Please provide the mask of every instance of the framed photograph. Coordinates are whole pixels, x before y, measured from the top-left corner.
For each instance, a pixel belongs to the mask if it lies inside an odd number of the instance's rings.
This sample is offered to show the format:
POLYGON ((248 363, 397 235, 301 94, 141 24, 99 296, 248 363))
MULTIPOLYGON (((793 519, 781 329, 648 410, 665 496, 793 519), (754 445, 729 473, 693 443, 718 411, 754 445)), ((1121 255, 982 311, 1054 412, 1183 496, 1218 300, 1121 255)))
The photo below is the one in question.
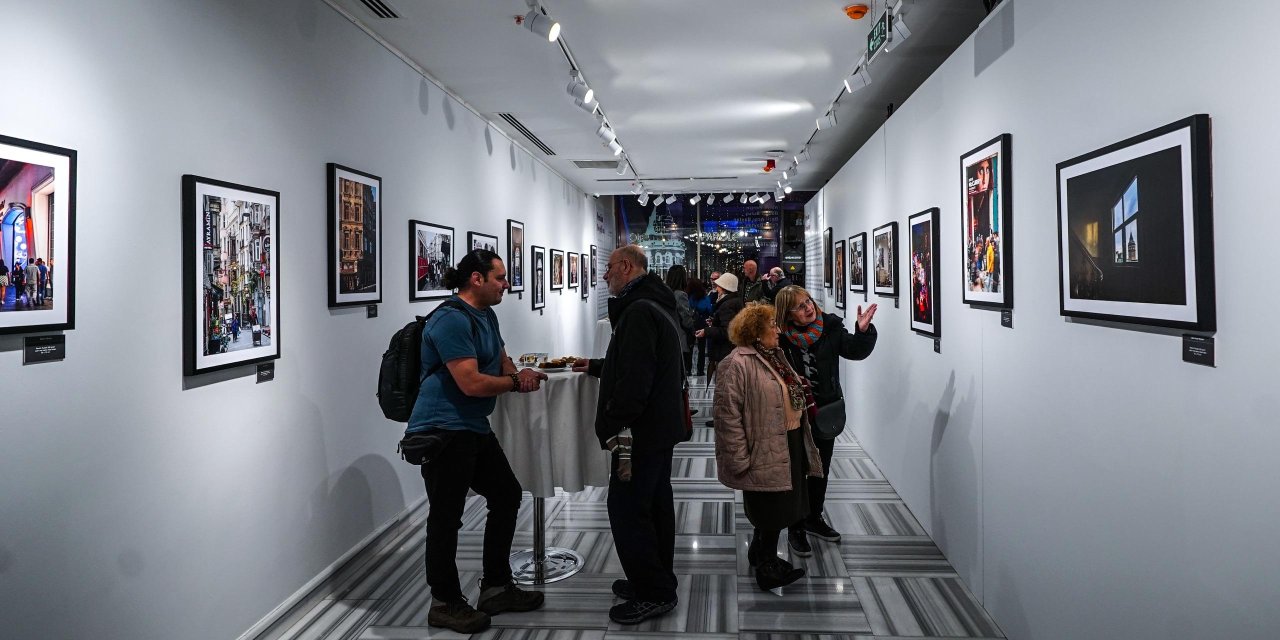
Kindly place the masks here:
POLYGON ((468 242, 469 250, 476 250, 480 249, 490 251, 496 254, 501 255, 498 250, 498 237, 476 232, 468 232, 468 242))
POLYGON ((328 209, 328 280, 329 307, 357 306, 380 303, 382 298, 381 237, 381 179, 376 176, 330 162, 327 166, 328 209))
POLYGON ((441 298, 451 296, 454 291, 444 286, 443 279, 445 271, 455 265, 453 249, 455 242, 454 228, 411 219, 409 223, 410 289, 410 302, 441 298))
POLYGON ((1003 134, 962 156, 961 161, 962 189, 962 256, 963 300, 966 304, 999 308, 1013 308, 1013 244, 1011 170, 1011 135, 1003 134))
POLYGON ((572 289, 578 288, 580 275, 579 268, 580 257, 578 253, 572 252, 568 252, 568 265, 567 269, 568 281, 568 287, 572 289))
POLYGON ((941 335, 939 296, 937 284, 940 280, 940 266, 938 262, 940 251, 940 241, 938 229, 939 208, 932 208, 909 217, 909 281, 911 297, 910 304, 910 326, 913 331, 936 337, 941 335))
POLYGON ((594 287, 598 277, 597 271, 598 257, 597 250, 598 252, 597 245, 590 245, 590 281, 594 287))
POLYGON ((532 260, 530 274, 532 280, 533 292, 531 297, 533 310, 544 309, 547 286, 546 259, 546 250, 542 247, 532 245, 531 250, 532 260))
POLYGON ((1057 165, 1060 292, 1060 313, 1066 316, 1170 327, 1199 331, 1216 330, 1213 240, 1210 117, 1202 114, 1193 116, 1057 165))
POLYGON ((848 238, 850 272, 849 287, 850 292, 862 293, 866 292, 866 248, 867 236, 866 231, 848 238))
POLYGON ((896 277, 896 250, 898 242, 898 223, 894 221, 873 229, 872 236, 871 258, 873 262, 873 273, 874 277, 873 290, 874 294, 890 297, 898 297, 898 285, 896 277))
POLYGON ((563 290, 565 286, 565 251, 552 249, 551 252, 551 262, 550 285, 550 290, 563 290))
POLYGON ((581 297, 584 301, 589 298, 592 288, 592 283, 590 271, 590 266, 587 259, 588 254, 584 253, 580 268, 582 281, 580 287, 581 297))
POLYGON ((279 192, 185 174, 182 178, 184 247, 184 374, 189 376, 277 359, 280 355, 279 256, 279 192))
POLYGON ((845 266, 845 252, 846 244, 844 240, 840 240, 835 243, 834 248, 834 283, 835 303, 837 308, 842 309, 846 308, 846 296, 847 294, 845 284, 846 273, 845 266))
POLYGON ((833 266, 832 262, 833 244, 833 235, 832 228, 828 227, 823 234, 822 257, 823 255, 823 287, 829 289, 833 287, 833 266))
POLYGON ((75 264, 75 232, 77 152, 73 150, 0 135, 0 334, 74 330, 75 264))
POLYGON ((525 234, 524 223, 508 218, 507 268, 510 291, 518 293, 525 290, 524 274, 525 234))

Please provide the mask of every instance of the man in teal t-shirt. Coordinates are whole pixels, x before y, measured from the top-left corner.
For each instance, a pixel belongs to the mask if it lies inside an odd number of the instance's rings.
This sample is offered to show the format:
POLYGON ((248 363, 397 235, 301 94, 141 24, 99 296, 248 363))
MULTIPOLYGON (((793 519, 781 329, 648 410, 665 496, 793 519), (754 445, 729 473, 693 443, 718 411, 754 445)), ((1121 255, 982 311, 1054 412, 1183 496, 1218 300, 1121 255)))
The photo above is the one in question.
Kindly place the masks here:
POLYGON ((424 377, 406 432, 433 433, 443 442, 421 469, 430 504, 426 542, 426 574, 434 602, 428 614, 428 625, 473 634, 490 626, 490 616, 506 611, 529 611, 542 607, 543 593, 515 588, 509 561, 522 488, 488 422, 500 393, 537 391, 546 375, 530 368, 518 372, 506 353, 492 306, 500 303, 508 285, 505 267, 496 253, 474 249, 444 275, 445 286, 460 291, 433 314, 424 327, 421 354, 424 377), (462 594, 456 562, 458 532, 469 489, 486 498, 488 511, 483 548, 483 575, 477 608, 471 608, 462 594))

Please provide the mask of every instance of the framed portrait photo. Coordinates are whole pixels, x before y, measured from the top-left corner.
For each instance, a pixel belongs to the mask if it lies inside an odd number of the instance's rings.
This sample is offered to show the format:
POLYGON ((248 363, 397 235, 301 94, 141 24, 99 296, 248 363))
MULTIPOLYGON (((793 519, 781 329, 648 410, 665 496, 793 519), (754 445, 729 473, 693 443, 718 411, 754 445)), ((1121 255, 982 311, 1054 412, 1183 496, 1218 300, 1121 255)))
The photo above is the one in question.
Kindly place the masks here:
POLYGON ((184 374, 189 376, 276 359, 280 356, 281 331, 279 297, 279 192, 191 175, 182 176, 184 260, 184 374))
POLYGON ((442 298, 452 295, 453 291, 445 286, 443 282, 445 271, 454 266, 455 233, 453 228, 417 220, 409 220, 410 291, 410 301, 417 301, 442 298))
POLYGON ((563 290, 565 287, 565 252, 561 250, 551 249, 551 262, 550 285, 550 290, 563 290))
POLYGON ((525 242, 525 228, 523 223, 512 219, 508 219, 507 267, 508 277, 511 292, 519 293, 525 291, 524 270, 525 242))
POLYGON ((850 273, 849 280, 849 288, 850 292, 862 293, 866 292, 866 249, 867 235, 865 231, 850 237, 848 241, 850 273))
POLYGON ((590 280, 593 287, 598 277, 597 269, 598 259, 598 249, 596 245, 590 245, 590 280))
POLYGON ((468 232, 468 244, 469 250, 485 250, 493 252, 494 254, 501 255, 498 250, 498 237, 477 232, 468 232))
POLYGON ((77 151, 0 135, 0 266, 0 323, 0 334, 28 333, 72 330, 74 326, 75 277, 75 236, 77 151))
POLYGON ((568 252, 567 262, 568 288, 573 289, 578 288, 580 273, 579 269, 580 255, 575 252, 568 252))
POLYGON ((896 252, 898 241, 898 223, 894 221, 873 229, 871 250, 872 270, 874 279, 873 286, 873 292, 878 295, 890 297, 898 297, 898 285, 896 277, 896 252))
POLYGON ((587 259, 588 254, 584 253, 580 268, 582 281, 580 287, 581 297, 584 301, 589 298, 594 282, 591 278, 591 269, 587 259))
POLYGON ((833 266, 832 262, 833 248, 833 230, 829 226, 823 233, 822 257, 823 263, 823 287, 829 289, 833 287, 833 266))
POLYGON ((1011 135, 1003 134, 964 155, 961 159, 962 193, 961 247, 963 288, 963 301, 968 305, 1000 308, 1013 308, 1013 233, 1011 163, 1011 135))
POLYGON ((530 276, 532 281, 533 293, 531 297, 533 310, 543 309, 545 305, 547 286, 546 252, 543 247, 531 246, 531 259, 530 276))
POLYGON ((846 243, 843 239, 835 243, 834 248, 834 283, 835 303, 837 308, 842 309, 846 308, 845 265, 845 253, 846 243))
POLYGON ((329 307, 355 306, 380 303, 382 299, 381 228, 381 178, 373 175, 330 162, 327 166, 328 200, 328 278, 329 307))
POLYGON ((938 258, 940 251, 940 241, 938 230, 939 209, 932 208, 909 217, 909 262, 908 267, 910 299, 910 326, 913 331, 936 337, 941 336, 941 329, 938 285, 940 269, 938 258))
POLYGON ((1216 328, 1213 240, 1210 117, 1196 115, 1072 159, 1057 165, 1060 295, 1060 315, 1213 332, 1216 328))

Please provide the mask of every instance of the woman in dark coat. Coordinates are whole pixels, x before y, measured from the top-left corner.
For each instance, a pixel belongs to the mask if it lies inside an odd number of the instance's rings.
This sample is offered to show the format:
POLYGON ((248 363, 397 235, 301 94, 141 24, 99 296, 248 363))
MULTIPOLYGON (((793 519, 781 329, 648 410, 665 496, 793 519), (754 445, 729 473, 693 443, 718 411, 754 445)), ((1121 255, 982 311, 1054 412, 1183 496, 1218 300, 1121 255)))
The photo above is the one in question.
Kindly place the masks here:
MULTIPOLYGON (((805 289, 792 285, 779 290, 775 299, 775 307, 782 329, 781 343, 790 365, 811 383, 813 395, 819 411, 824 407, 844 399, 840 381, 840 359, 859 360, 867 358, 876 346, 877 332, 871 321, 877 309, 877 304, 870 305, 865 312, 858 306, 856 324, 852 333, 845 327, 843 317, 823 312, 805 289)), ((819 450, 824 473, 822 477, 808 478, 810 506, 808 518, 789 528, 788 542, 793 552, 803 557, 812 553, 806 534, 832 542, 839 542, 841 535, 822 518, 826 491, 835 440, 817 437, 815 432, 815 440, 819 450)))

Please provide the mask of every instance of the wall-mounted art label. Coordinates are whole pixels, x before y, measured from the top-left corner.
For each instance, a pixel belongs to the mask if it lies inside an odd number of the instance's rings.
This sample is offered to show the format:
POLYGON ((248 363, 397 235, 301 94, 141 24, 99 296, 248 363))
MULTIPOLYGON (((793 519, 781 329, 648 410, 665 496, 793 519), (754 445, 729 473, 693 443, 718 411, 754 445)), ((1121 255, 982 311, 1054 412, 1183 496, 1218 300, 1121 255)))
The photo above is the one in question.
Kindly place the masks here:
POLYGON ((262 383, 274 380, 275 369, 274 368, 274 362, 268 362, 257 365, 257 383, 262 383))
POLYGON ((376 304, 371 304, 367 306, 367 318, 371 319, 378 317, 378 308, 376 304))
POLYGON ((1183 339, 1183 358, 1185 362, 1212 367, 1216 366, 1214 361, 1215 345, 1213 337, 1184 334, 1183 339))
POLYGON ((61 360, 65 359, 65 335, 49 335, 26 337, 24 341, 24 365, 61 360))
POLYGON ((933 345, 935 353, 940 353, 940 338, 934 338, 933 345))
POLYGON ((1001 326, 1008 328, 1013 328, 1013 321, 1012 310, 1008 309, 1002 310, 1001 317, 1001 326))

